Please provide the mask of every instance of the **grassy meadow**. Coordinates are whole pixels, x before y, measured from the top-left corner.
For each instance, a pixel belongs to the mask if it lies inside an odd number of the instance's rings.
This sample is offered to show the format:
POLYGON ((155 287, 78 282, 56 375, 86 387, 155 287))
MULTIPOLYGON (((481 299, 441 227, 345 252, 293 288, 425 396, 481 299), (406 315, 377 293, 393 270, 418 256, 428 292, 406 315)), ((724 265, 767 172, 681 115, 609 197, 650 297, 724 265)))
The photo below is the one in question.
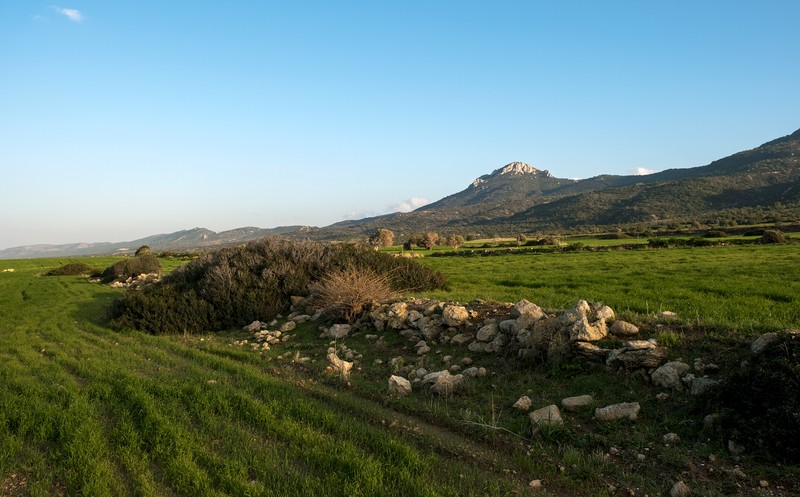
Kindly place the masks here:
MULTIPOLYGON (((702 413, 681 393, 664 402, 654 400, 657 390, 637 376, 569 362, 557 368, 523 365, 508 357, 480 357, 451 345, 436 346, 428 357, 417 358, 412 344, 390 332, 379 348, 361 331, 340 342, 362 357, 348 382, 323 374, 328 340, 319 337, 318 322, 299 325, 290 341, 259 351, 241 343, 249 334, 236 330, 213 334, 197 329, 184 335, 152 336, 132 331, 116 332, 105 326, 105 310, 122 291, 75 276, 45 277, 41 274, 74 259, 0 261, 0 286, 0 495, 170 496, 412 495, 666 495, 675 481, 686 480, 695 495, 763 495, 758 481, 769 480, 774 496, 800 493, 800 469, 729 457, 722 441, 702 431, 702 413), (402 356, 405 362, 434 371, 443 368, 445 355, 471 356, 490 373, 472 381, 463 396, 442 399, 423 390, 398 400, 385 395, 390 358, 402 356), (588 392, 599 405, 635 400, 643 404, 640 421, 597 426, 588 410, 569 418, 563 428, 531 436, 528 418, 510 407, 519 396, 528 395, 537 407, 588 392), (677 432, 684 441, 675 447, 660 441, 666 432, 677 432), (539 491, 527 485, 534 478, 544 482, 539 491), (745 478, 734 470, 743 466, 745 478)), ((624 316, 641 323, 645 336, 672 337, 672 358, 702 352, 707 360, 723 364, 737 360, 732 348, 761 331, 800 326, 798 310, 800 253, 795 245, 493 256, 426 258, 422 261, 448 275, 450 290, 420 295, 444 300, 531 301, 550 308, 568 307, 580 298, 603 301, 624 316), (678 322, 661 321, 656 314, 663 309, 679 313, 678 322), (716 350, 708 342, 722 341, 726 350, 716 350)), ((82 261, 101 269, 118 259, 83 257, 82 261)), ((163 261, 168 271, 182 262, 174 259, 163 261)))

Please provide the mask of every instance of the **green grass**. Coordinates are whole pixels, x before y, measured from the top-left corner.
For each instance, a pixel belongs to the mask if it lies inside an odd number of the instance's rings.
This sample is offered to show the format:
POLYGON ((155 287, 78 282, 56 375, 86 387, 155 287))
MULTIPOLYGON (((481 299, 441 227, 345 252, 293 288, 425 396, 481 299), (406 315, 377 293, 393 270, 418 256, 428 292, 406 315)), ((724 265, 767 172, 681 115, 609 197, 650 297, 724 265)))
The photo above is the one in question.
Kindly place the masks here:
MULTIPOLYGON (((702 430, 703 411, 696 409, 686 394, 674 392, 664 404, 655 400, 656 390, 639 376, 573 362, 554 367, 524 363, 511 356, 476 355, 450 344, 436 345, 427 357, 417 357, 412 343, 395 333, 384 333, 386 345, 377 348, 364 330, 338 342, 363 355, 347 385, 323 373, 328 340, 319 337, 318 322, 300 325, 293 339, 266 352, 231 344, 248 337, 241 330, 212 334, 197 329, 184 336, 157 336, 109 330, 104 324, 104 312, 121 291, 76 277, 41 277, 42 272, 76 260, 104 269, 119 258, 1 260, 0 269, 15 268, 14 273, 0 273, 0 494, 121 496, 228 495, 527 495, 529 480, 544 479, 546 495, 611 495, 609 485, 640 495, 664 495, 679 478, 689 482, 695 496, 753 495, 761 477, 794 493, 800 489, 800 469, 727 458, 723 441, 702 430), (490 373, 470 381, 464 395, 442 399, 416 386, 412 397, 395 399, 385 395, 390 357, 404 356, 404 362, 433 371, 444 368, 446 354, 458 361, 467 355, 490 373), (597 405, 639 400, 643 408, 639 421, 600 425, 592 420, 592 409, 565 416, 566 426, 531 437, 529 418, 511 407, 518 397, 527 394, 538 408, 581 393, 594 395, 597 405), (664 447, 660 437, 674 431, 684 440, 678 447, 664 447), (742 464, 749 479, 742 481, 728 473, 735 464, 742 464), (296 364, 284 354, 311 357, 309 364, 296 364), (709 453, 717 456, 713 474, 706 471, 709 453), (19 493, 8 490, 23 480, 19 493)), ((739 359, 731 349, 747 344, 741 337, 763 330, 798 327, 797 247, 788 245, 544 254, 463 258, 425 258, 423 262, 447 274, 451 290, 425 295, 446 300, 490 300, 514 302, 524 297, 545 307, 564 308, 581 298, 602 301, 643 324, 644 334, 656 337, 670 349, 670 358, 701 356, 726 367, 739 359), (675 310, 683 319, 667 326, 653 315, 660 310, 675 310), (700 333, 708 327, 723 333, 700 333)), ((167 272, 182 262, 174 259, 162 261, 167 272)))
MULTIPOLYGON (((379 418, 389 418, 391 412, 323 386, 301 388, 276 376, 267 358, 231 346, 227 339, 200 333, 191 337, 161 337, 110 331, 101 324, 104 310, 120 292, 76 277, 41 277, 39 273, 62 264, 62 260, 4 261, 15 273, 0 273, 0 441, 0 486, 10 488, 13 477, 25 476, 24 495, 189 495, 503 495, 516 485, 469 462, 458 463, 445 459, 419 441, 387 430, 379 418)), ((317 332, 309 327, 305 331, 315 337, 317 332)))
POLYGON ((800 280, 797 269, 800 265, 800 251, 797 245, 756 245, 649 250, 510 255, 487 257, 449 257, 421 259, 423 263, 448 275, 449 291, 429 292, 424 296, 468 302, 477 299, 502 302, 513 302, 523 298, 547 308, 567 308, 578 300, 601 301, 626 316, 642 319, 667 310, 676 312, 683 321, 697 325, 748 333, 754 333, 800 326, 800 280))

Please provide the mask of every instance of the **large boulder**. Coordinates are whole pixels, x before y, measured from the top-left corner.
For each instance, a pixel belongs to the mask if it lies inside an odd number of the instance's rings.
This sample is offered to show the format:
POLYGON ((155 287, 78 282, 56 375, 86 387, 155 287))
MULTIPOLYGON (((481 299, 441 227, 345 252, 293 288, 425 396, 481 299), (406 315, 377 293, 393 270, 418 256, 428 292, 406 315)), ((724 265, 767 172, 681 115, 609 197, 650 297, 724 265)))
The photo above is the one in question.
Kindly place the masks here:
POLYGON ((651 342, 642 340, 634 340, 623 343, 623 347, 613 350, 609 355, 606 361, 608 365, 620 364, 627 369, 638 369, 642 368, 647 369, 657 368, 667 360, 667 351, 663 348, 651 342))
POLYGON ((467 323, 469 319, 469 313, 464 306, 450 305, 443 308, 442 319, 447 326, 458 327, 467 323))
POLYGON ((587 342, 573 342, 572 346, 573 352, 576 356, 581 357, 594 362, 605 362, 609 354, 609 350, 601 348, 594 344, 587 342))
POLYGON ((575 396, 562 399, 562 407, 567 411, 571 412, 575 412, 579 410, 584 407, 592 405, 595 401, 591 395, 581 395, 579 396, 575 396))

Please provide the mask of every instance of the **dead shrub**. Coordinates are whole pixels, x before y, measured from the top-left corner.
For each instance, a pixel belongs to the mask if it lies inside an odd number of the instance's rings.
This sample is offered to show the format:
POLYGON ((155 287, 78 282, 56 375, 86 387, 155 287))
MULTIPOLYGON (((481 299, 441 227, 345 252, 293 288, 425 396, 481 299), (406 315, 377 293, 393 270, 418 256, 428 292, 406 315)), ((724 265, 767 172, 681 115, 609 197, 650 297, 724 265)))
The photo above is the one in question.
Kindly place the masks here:
POLYGON ((311 294, 310 300, 313 304, 322 308, 326 316, 335 321, 344 321, 352 323, 374 304, 384 302, 396 296, 396 292, 391 289, 391 277, 387 274, 379 274, 369 269, 357 268, 350 266, 345 268, 331 271, 309 287, 311 294))

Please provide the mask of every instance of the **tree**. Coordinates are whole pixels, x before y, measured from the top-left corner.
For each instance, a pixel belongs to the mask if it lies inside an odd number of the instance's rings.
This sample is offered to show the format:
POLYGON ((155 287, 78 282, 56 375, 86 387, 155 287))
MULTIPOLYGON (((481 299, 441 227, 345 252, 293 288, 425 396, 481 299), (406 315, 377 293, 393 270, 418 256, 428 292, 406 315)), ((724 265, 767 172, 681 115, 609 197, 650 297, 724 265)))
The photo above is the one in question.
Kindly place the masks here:
POLYGON ((135 255, 136 256, 151 254, 152 252, 150 247, 146 245, 143 245, 136 250, 135 255))
POLYGON ((421 236, 421 238, 417 241, 417 245, 422 248, 429 250, 433 248, 439 241, 439 236, 437 233, 430 231, 421 236))
POLYGON ((393 245, 394 237, 394 233, 390 230, 384 228, 380 228, 373 235, 369 237, 369 241, 370 245, 377 247, 385 247, 393 245))
POLYGON ((460 246, 464 245, 465 241, 464 237, 460 235, 454 234, 450 234, 446 239, 446 243, 454 250, 458 249, 460 246))

